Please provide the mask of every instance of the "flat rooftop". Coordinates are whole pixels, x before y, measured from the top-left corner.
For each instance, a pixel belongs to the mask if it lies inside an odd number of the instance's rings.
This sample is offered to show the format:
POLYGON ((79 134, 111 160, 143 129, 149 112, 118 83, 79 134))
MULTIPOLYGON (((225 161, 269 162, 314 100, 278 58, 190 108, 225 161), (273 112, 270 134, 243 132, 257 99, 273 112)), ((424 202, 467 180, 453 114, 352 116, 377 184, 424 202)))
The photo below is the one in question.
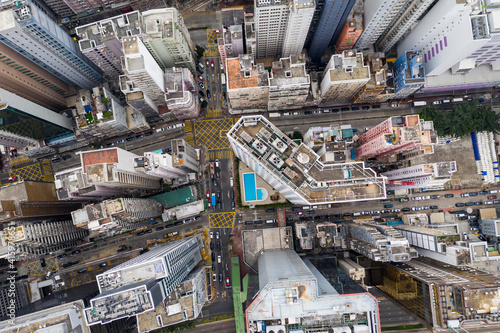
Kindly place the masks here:
POLYGON ((323 163, 320 157, 313 150, 303 143, 298 145, 265 118, 261 116, 243 116, 230 130, 227 135, 233 139, 244 149, 261 163, 266 169, 284 182, 305 198, 309 203, 320 203, 343 202, 380 199, 386 197, 384 177, 380 177, 370 168, 365 167, 364 162, 338 163, 323 163))
POLYGON ((338 81, 361 80, 368 80, 370 76, 369 66, 364 65, 363 58, 362 54, 355 51, 344 51, 344 53, 339 55, 333 55, 332 58, 333 58, 328 69, 328 73, 331 82, 338 81))
POLYGON ((272 64, 272 69, 269 81, 270 85, 278 87, 289 85, 301 85, 310 83, 310 77, 307 73, 305 67, 305 62, 302 61, 302 59, 295 55, 287 58, 282 58, 278 61, 274 61, 272 64))
POLYGON ((264 65, 261 63, 254 65, 252 56, 244 54, 237 58, 227 59, 227 69, 228 89, 236 89, 269 86, 269 73, 264 69, 264 65))

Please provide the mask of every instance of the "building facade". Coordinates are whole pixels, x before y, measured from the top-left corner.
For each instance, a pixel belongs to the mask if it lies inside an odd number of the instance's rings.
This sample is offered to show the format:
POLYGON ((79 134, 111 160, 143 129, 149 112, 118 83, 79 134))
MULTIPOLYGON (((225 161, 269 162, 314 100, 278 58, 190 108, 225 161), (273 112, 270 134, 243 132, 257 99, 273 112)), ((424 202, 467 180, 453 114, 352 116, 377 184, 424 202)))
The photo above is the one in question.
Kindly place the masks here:
POLYGON ((281 57, 288 57, 292 55, 299 55, 302 53, 305 42, 315 10, 315 0, 292 0, 289 4, 289 8, 288 21, 283 44, 283 49, 281 53, 281 57))
POLYGON ((387 87, 387 67, 384 63, 382 59, 386 58, 385 57, 384 53, 376 52, 367 54, 364 59, 365 64, 369 66, 371 76, 369 80, 362 89, 359 90, 352 99, 352 103, 372 103, 377 100, 379 95, 385 91, 387 87))
POLYGON ((289 3, 295 0, 254 0, 254 22, 256 34, 256 41, 257 45, 255 58, 273 58, 280 57, 283 49, 285 36, 289 17, 289 3))
POLYGON ((195 118, 199 115, 199 111, 200 107, 198 102, 197 95, 196 83, 192 73, 186 68, 177 68, 173 67, 165 70, 165 87, 166 91, 165 96, 166 104, 168 108, 178 120, 182 120, 186 119, 195 118))
POLYGON ((149 10, 142 13, 143 35, 143 41, 149 51, 161 67, 163 69, 174 67, 188 68, 194 76, 196 72, 194 54, 194 48, 188 31, 181 14, 177 9, 173 8, 164 8, 149 10))
POLYGON ((123 55, 123 50, 121 40, 122 37, 135 36, 141 36, 141 27, 140 12, 133 12, 117 16, 75 28, 79 39, 78 44, 82 52, 96 65, 102 70, 103 74, 107 79, 116 81, 123 73, 120 60, 123 55))
POLYGON ((343 103, 350 102, 357 92, 365 86, 370 79, 370 69, 364 62, 362 53, 352 50, 348 50, 339 55, 333 55, 328 63, 323 75, 323 79, 321 82, 321 91, 324 102, 332 102, 343 103))
POLYGON ((120 89, 125 96, 128 105, 132 106, 135 110, 141 113, 149 121, 159 120, 160 119, 158 107, 148 96, 137 87, 134 84, 126 75, 119 76, 119 83, 120 89))
POLYGON ((234 58, 240 55, 245 53, 244 48, 244 41, 243 30, 242 25, 232 25, 227 28, 223 28, 222 33, 222 37, 217 40, 219 52, 221 58, 221 62, 225 69, 226 58, 234 58))
POLYGON ((388 189, 395 190, 395 189, 424 188, 428 190, 440 190, 444 189, 444 184, 450 180, 453 174, 457 169, 455 161, 442 162, 423 164, 408 167, 385 172, 382 174, 388 178, 388 189))
POLYGON ((419 51, 406 51, 398 58, 394 64, 393 76, 395 92, 391 99, 404 99, 424 87, 426 74, 423 64, 423 57, 419 51))
POLYGON ((0 41, 35 63, 63 81, 76 87, 89 89, 102 81, 102 76, 99 69, 82 54, 74 40, 45 13, 31 2, 26 0, 17 7, 11 8, 0 12, 0 41))
POLYGON ((312 61, 319 62, 327 49, 331 42, 335 43, 338 35, 343 27, 352 8, 357 0, 324 0, 321 14, 317 26, 315 27, 315 32, 308 50, 312 61))
POLYGON ((182 282, 201 260, 201 254, 203 243, 200 236, 195 236, 175 241, 153 248, 148 252, 121 264, 96 276, 100 293, 90 301, 90 307, 85 309, 85 318, 88 325, 105 324, 119 319, 142 314, 153 310, 182 282), (127 304, 125 310, 121 304, 127 304))
POLYGON ((360 145, 356 150, 356 158, 371 158, 385 156, 389 156, 394 154, 417 149, 422 149, 429 153, 434 153, 433 146, 435 142, 435 138, 432 127, 427 125, 425 121, 421 120, 418 115, 410 115, 406 116, 394 117, 389 118, 361 135, 359 139, 360 145))

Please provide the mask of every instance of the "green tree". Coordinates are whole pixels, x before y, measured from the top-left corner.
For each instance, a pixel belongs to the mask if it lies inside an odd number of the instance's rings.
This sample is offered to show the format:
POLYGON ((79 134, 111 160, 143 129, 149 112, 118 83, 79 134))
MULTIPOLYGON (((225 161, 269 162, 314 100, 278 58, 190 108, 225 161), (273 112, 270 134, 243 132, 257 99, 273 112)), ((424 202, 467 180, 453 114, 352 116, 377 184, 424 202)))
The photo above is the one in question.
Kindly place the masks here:
POLYGON ((201 108, 206 109, 208 105, 208 102, 204 100, 201 105, 201 108))
POLYGON ((292 139, 298 139, 302 140, 303 138, 302 134, 298 131, 294 131, 292 135, 292 139))
POLYGON ((195 47, 197 56, 197 60, 199 60, 202 56, 203 58, 203 56, 205 49, 199 45, 197 44, 195 47))

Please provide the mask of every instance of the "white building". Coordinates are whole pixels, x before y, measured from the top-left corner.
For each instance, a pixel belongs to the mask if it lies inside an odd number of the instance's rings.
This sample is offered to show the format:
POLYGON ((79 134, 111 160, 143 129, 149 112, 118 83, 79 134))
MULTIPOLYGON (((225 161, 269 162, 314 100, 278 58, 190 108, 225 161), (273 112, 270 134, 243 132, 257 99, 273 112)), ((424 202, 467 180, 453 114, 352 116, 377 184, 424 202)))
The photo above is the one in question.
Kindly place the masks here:
POLYGON ((134 160, 134 167, 136 171, 170 180, 177 179, 183 177, 187 177, 187 172, 184 171, 178 168, 173 165, 173 157, 169 154, 165 153, 161 154, 157 152, 145 152, 143 156, 135 157, 134 160))
POLYGON ((123 55, 123 50, 121 40, 122 37, 133 36, 141 36, 141 31, 140 14, 137 10, 129 13, 106 19, 82 26, 76 28, 76 33, 79 37, 78 44, 82 52, 95 64, 102 70, 105 77, 110 80, 117 80, 119 76, 123 74, 120 59, 123 55))
POLYGON ((324 72, 320 87, 323 100, 330 102, 340 102, 349 103, 356 93, 366 85, 370 79, 370 71, 369 66, 364 64, 362 53, 351 50, 347 50, 340 54, 333 55, 328 63, 324 72))
POLYGON ((453 173, 457 170, 455 161, 448 162, 442 162, 422 164, 399 169, 389 171, 382 174, 388 178, 388 184, 387 188, 393 190, 399 189, 420 188, 424 188, 428 190, 435 190, 444 189, 444 184, 448 182, 451 178, 453 173))
POLYGON ((128 78, 132 81, 134 85, 150 98, 157 106, 166 104, 164 97, 165 89, 164 75, 162 70, 158 64, 137 35, 132 37, 127 37, 122 39, 124 55, 121 59, 122 63, 122 68, 128 78))
POLYGON ((194 55, 194 48, 188 31, 181 14, 176 8, 160 8, 146 11, 142 13, 143 35, 143 40, 148 49, 163 69, 174 67, 180 67, 187 68, 194 74, 196 73, 194 55))
POLYGON ((165 96, 166 104, 169 110, 174 114, 177 119, 182 120, 192 118, 196 118, 199 114, 199 107, 197 96, 197 86, 192 73, 186 68, 176 68, 174 67, 165 69, 165 87, 166 91, 165 96))
POLYGON ((217 40, 219 52, 223 66, 225 67, 225 63, 227 58, 232 58, 237 57, 241 54, 244 54, 243 29, 241 25, 232 25, 227 28, 223 27, 222 32, 222 37, 217 40))
POLYGON ((289 10, 289 2, 294 0, 254 0, 254 25, 256 33, 256 43, 257 41, 256 53, 252 55, 257 58, 271 58, 280 57, 283 49, 286 31, 288 26, 289 10))
POLYGON ((482 234, 488 236, 492 237, 496 240, 496 237, 500 237, 500 220, 496 219, 486 219, 482 220, 478 220, 481 228, 482 234))
POLYGON ((316 7, 315 0, 291 0, 289 3, 289 14, 283 47, 281 54, 282 57, 288 57, 292 55, 297 55, 302 53, 304 45, 316 7))
POLYGON ((400 12, 403 6, 409 0, 370 0, 364 2, 364 16, 363 14, 364 29, 355 46, 356 49, 360 50, 371 47, 387 29, 400 12))
POLYGON ((276 251, 264 251, 258 259, 259 292, 248 307, 245 316, 247 332, 256 332, 263 331, 262 324, 265 320, 266 332, 288 332, 293 331, 293 327, 299 326, 305 331, 328 323, 328 327, 335 332, 351 332, 351 328, 347 327, 342 318, 348 316, 353 325, 353 332, 377 333, 380 329, 379 313, 376 299, 370 293, 341 294, 337 291, 309 260, 302 260, 294 250, 278 250, 276 251))
POLYGON ((153 248, 148 252, 132 259, 96 276, 100 294, 90 300, 90 307, 85 309, 85 318, 88 325, 105 324, 120 319, 152 311, 183 281, 202 259, 201 254, 203 243, 200 236, 194 236, 189 238, 174 241, 167 244, 153 248))
MULTIPOLYGON (((418 50, 423 54, 425 71, 427 76, 439 75, 451 69, 454 74, 465 73, 482 64, 491 64, 493 70, 500 69, 500 49, 496 48, 500 43, 500 12, 498 8, 483 7, 485 1, 475 0, 467 2, 452 0, 441 0, 432 8, 412 31, 398 46, 398 54, 410 50, 418 50)), ((486 1, 486 3, 493 4, 497 1, 486 1)))
POLYGON ((125 75, 121 75, 119 78, 119 83, 120 89, 125 96, 127 103, 131 106, 136 110, 142 114, 149 120, 159 120, 159 113, 158 106, 143 92, 125 75))
POLYGON ((383 52, 388 52, 415 24, 422 15, 435 0, 408 0, 401 10, 377 41, 378 49, 383 52))
MULTIPOLYGON (((377 177, 373 170, 365 167, 364 162, 358 162, 341 160, 337 162, 323 162, 321 156, 316 153, 304 143, 298 145, 265 118, 261 116, 243 116, 229 131, 227 135, 234 153, 240 160, 248 166, 265 181, 291 202, 295 204, 309 205, 381 199, 386 197, 384 177, 377 177)), ((266 197, 262 188, 252 200, 263 200, 259 196, 266 197)), ((245 177, 253 179, 252 173, 245 177)), ((249 197, 244 199, 249 202, 249 197)))

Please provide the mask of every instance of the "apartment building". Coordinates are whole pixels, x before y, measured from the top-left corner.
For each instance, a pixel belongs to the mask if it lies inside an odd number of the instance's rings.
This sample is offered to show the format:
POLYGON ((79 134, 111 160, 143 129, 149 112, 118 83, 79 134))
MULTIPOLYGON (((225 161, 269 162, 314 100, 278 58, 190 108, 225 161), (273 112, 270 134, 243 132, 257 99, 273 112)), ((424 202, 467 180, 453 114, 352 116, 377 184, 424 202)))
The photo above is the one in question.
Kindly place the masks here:
POLYGON ((200 107, 197 98, 197 86, 193 75, 188 68, 176 68, 174 67, 165 69, 165 91, 166 89, 165 98, 167 107, 174 115, 178 120, 182 120, 186 119, 195 118, 199 115, 200 107))
POLYGON ((302 53, 305 42, 315 10, 315 0, 291 0, 289 3, 289 9, 288 20, 283 45, 283 49, 281 53, 281 57, 288 57, 292 55, 298 55, 302 53))
POLYGON ((109 80, 116 81, 123 72, 120 59, 124 55, 122 46, 121 37, 141 36, 141 19, 139 11, 133 12, 113 17, 75 28, 79 39, 78 44, 82 52, 96 65, 102 70, 104 76, 109 80))
POLYGON ((148 96, 137 87, 134 84, 126 75, 119 76, 119 85, 120 89, 125 96, 128 105, 129 105, 142 114, 149 121, 159 120, 160 119, 158 107, 148 96))
POLYGON ((356 158, 370 158, 388 156, 407 151, 422 149, 425 153, 430 154, 434 152, 433 146, 437 140, 433 129, 432 122, 420 120, 419 115, 410 115, 406 116, 391 117, 361 135, 359 139, 360 145, 356 150, 356 158))
POLYGON ((102 78, 99 68, 84 56, 71 36, 64 30, 40 8, 26 0, 19 3, 19 7, 11 7, 0 12, 0 41, 33 62, 68 84, 81 88, 89 89, 101 82, 102 78))
POLYGON ((361 17, 355 18, 347 20, 338 37, 336 41, 335 48, 336 53, 339 54, 346 50, 352 49, 361 35, 363 31, 363 23, 361 17))
MULTIPOLYGON (((364 162, 356 162, 350 158, 351 154, 347 152, 348 148, 340 145, 336 149, 337 160, 324 162, 322 157, 304 143, 297 144, 265 118, 261 116, 243 116, 229 131, 227 135, 232 148, 235 155, 274 189, 291 202, 298 205, 310 205, 380 199, 386 197, 384 177, 377 177, 372 169, 365 167, 364 162)), ((261 191, 257 196, 250 198, 245 197, 245 201, 257 201, 262 200, 265 194, 261 191)), ((241 181, 245 187, 245 179, 250 182, 251 173, 241 181)))
POLYGON ((256 34, 256 41, 257 45, 255 58, 272 58, 281 57, 283 49, 286 31, 288 26, 289 14, 289 3, 295 0, 254 0, 254 23, 256 34))
POLYGON ((336 54, 332 56, 323 74, 323 79, 321 82, 321 90, 323 102, 349 103, 356 93, 365 86, 370 79, 370 70, 363 60, 363 54, 354 50, 348 50, 340 54, 336 54))
POLYGON ((424 87, 426 74, 423 62, 423 57, 419 51, 406 51, 398 58, 394 64, 393 73, 394 86, 395 90, 392 99, 403 99, 413 94, 424 87))
POLYGON ((385 57, 385 53, 376 52, 374 53, 370 53, 365 56, 364 61, 369 67, 371 75, 369 80, 362 89, 359 90, 352 99, 351 103, 372 103, 377 100, 378 96, 386 90, 388 77, 387 76, 387 66, 382 59, 386 58, 385 57))
POLYGON ((233 25, 222 29, 222 37, 217 40, 219 52, 223 66, 225 67, 226 59, 229 58, 235 58, 244 53, 244 45, 243 30, 242 25, 233 25))
POLYGON ((429 190, 444 190, 444 186, 451 178, 457 170, 456 163, 455 161, 450 161, 448 162, 442 162, 421 164, 389 171, 383 173, 383 175, 387 177, 388 181, 387 188, 392 190, 401 189, 419 188, 429 190))
POLYGON ((143 41, 145 45, 162 69, 174 67, 188 68, 194 76, 196 72, 194 54, 194 48, 188 31, 182 16, 178 10, 173 8, 162 8, 149 10, 142 13, 143 35, 143 41))

